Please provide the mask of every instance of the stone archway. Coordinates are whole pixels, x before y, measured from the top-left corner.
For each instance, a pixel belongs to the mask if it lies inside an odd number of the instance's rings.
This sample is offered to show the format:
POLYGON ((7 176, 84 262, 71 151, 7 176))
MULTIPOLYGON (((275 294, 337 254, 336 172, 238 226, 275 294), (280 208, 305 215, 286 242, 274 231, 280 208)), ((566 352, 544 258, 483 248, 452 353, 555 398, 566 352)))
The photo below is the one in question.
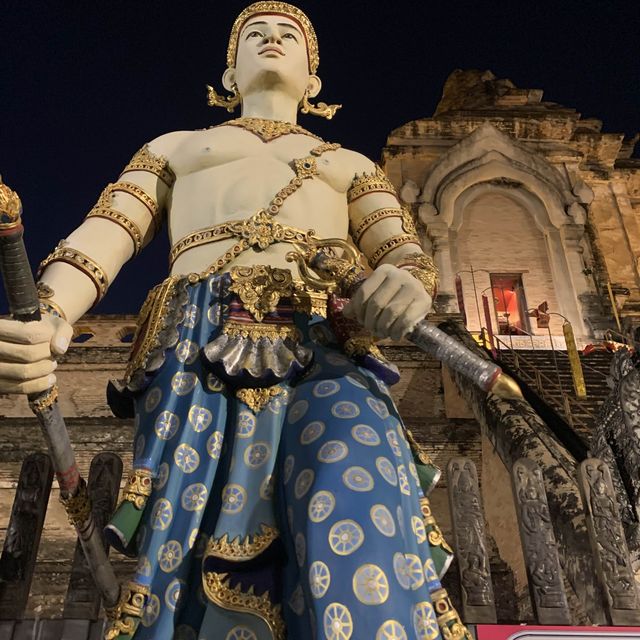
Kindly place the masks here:
POLYGON ((545 239, 549 263, 561 313, 571 321, 577 335, 588 336, 580 299, 583 294, 591 293, 591 286, 583 272, 584 267, 580 245, 584 232, 586 213, 577 196, 572 193, 568 179, 542 157, 531 152, 510 137, 489 124, 484 124, 442 156, 425 181, 418 199, 420 221, 425 225, 434 251, 434 258, 441 272, 440 289, 440 302, 449 311, 456 311, 454 280, 457 267, 456 261, 457 234, 462 223, 465 208, 482 194, 503 192, 529 212, 545 239))

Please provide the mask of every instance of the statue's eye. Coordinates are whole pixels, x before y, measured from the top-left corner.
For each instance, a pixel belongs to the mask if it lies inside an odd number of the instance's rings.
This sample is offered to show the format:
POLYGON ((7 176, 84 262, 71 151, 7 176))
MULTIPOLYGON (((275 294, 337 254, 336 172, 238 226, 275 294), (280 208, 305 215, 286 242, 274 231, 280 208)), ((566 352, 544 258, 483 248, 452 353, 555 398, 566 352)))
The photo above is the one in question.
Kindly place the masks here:
POLYGON ((296 43, 297 41, 297 40, 296 36, 292 33, 290 32, 288 32, 283 34, 282 38, 288 38, 294 40, 296 43))
POLYGON ((246 35, 246 39, 252 38, 255 37, 263 37, 263 34, 260 32, 256 30, 250 32, 246 35))

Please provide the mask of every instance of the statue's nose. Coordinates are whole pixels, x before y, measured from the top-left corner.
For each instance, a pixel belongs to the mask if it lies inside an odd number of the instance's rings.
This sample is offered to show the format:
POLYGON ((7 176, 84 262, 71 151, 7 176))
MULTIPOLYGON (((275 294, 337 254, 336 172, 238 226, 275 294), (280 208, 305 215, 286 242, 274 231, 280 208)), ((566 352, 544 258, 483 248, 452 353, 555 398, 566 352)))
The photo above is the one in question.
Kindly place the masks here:
POLYGON ((266 34, 263 40, 264 44, 271 43, 281 44, 281 38, 278 32, 271 32, 267 34, 266 34))

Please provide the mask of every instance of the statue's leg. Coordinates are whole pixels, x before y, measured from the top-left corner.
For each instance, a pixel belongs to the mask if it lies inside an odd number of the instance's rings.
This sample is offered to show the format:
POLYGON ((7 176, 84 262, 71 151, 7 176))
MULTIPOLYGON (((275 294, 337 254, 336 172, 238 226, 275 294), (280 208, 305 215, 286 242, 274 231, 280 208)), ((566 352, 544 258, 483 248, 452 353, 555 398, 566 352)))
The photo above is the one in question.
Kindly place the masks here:
POLYGON ((211 333, 213 324, 207 319, 210 297, 203 284, 189 288, 188 313, 177 327, 177 342, 164 352, 164 365, 154 374, 149 387, 136 398, 136 435, 134 441, 134 471, 143 472, 152 480, 150 490, 136 503, 132 484, 130 500, 127 492, 109 527, 109 532, 129 554, 138 557, 137 568, 129 583, 123 587, 145 596, 132 607, 124 607, 114 628, 114 638, 124 639, 133 637, 137 640, 195 637, 206 608, 206 600, 202 595, 201 563, 208 538, 212 532, 209 514, 212 495, 220 495, 221 487, 216 485, 227 425, 227 401, 222 384, 204 368, 199 358, 199 342, 211 333))
POLYGON ((286 524, 289 561, 285 570, 284 613, 291 638, 313 637, 310 626, 318 638, 365 640, 388 638, 440 638, 431 596, 442 588, 435 572, 420 502, 423 497, 413 459, 400 419, 384 385, 370 372, 360 369, 337 351, 319 348, 311 375, 297 385, 285 419, 280 454, 282 480, 280 502, 286 524))

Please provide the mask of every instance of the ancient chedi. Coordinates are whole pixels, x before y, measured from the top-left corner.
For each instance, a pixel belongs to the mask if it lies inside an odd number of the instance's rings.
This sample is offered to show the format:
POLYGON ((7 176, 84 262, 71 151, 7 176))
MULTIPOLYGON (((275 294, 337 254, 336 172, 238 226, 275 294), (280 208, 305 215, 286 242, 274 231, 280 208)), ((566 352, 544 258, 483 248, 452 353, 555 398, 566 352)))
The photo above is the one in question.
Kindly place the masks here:
MULTIPOLYGON (((542 333, 526 319, 526 309, 547 301, 550 309, 570 319, 577 337, 598 337, 604 329, 616 327, 606 283, 610 283, 623 328, 633 332, 640 324, 640 227, 636 219, 640 206, 640 160, 631 157, 637 137, 626 139, 622 133, 602 133, 602 121, 583 117, 574 109, 543 101, 542 89, 519 89, 510 80, 497 78, 490 71, 456 70, 449 77, 433 117, 414 120, 392 131, 383 152, 384 169, 427 230, 425 239, 440 270, 439 303, 444 310, 457 312, 456 274, 460 275, 468 328, 476 331, 485 319, 480 308, 481 323, 474 297, 487 288, 502 289, 516 290, 518 301, 499 300, 491 310, 494 330, 504 334, 504 312, 509 312, 513 327, 510 333, 542 333), (475 292, 469 274, 471 264, 475 271, 475 292)), ((552 334, 561 335, 559 317, 551 317, 552 334)))

